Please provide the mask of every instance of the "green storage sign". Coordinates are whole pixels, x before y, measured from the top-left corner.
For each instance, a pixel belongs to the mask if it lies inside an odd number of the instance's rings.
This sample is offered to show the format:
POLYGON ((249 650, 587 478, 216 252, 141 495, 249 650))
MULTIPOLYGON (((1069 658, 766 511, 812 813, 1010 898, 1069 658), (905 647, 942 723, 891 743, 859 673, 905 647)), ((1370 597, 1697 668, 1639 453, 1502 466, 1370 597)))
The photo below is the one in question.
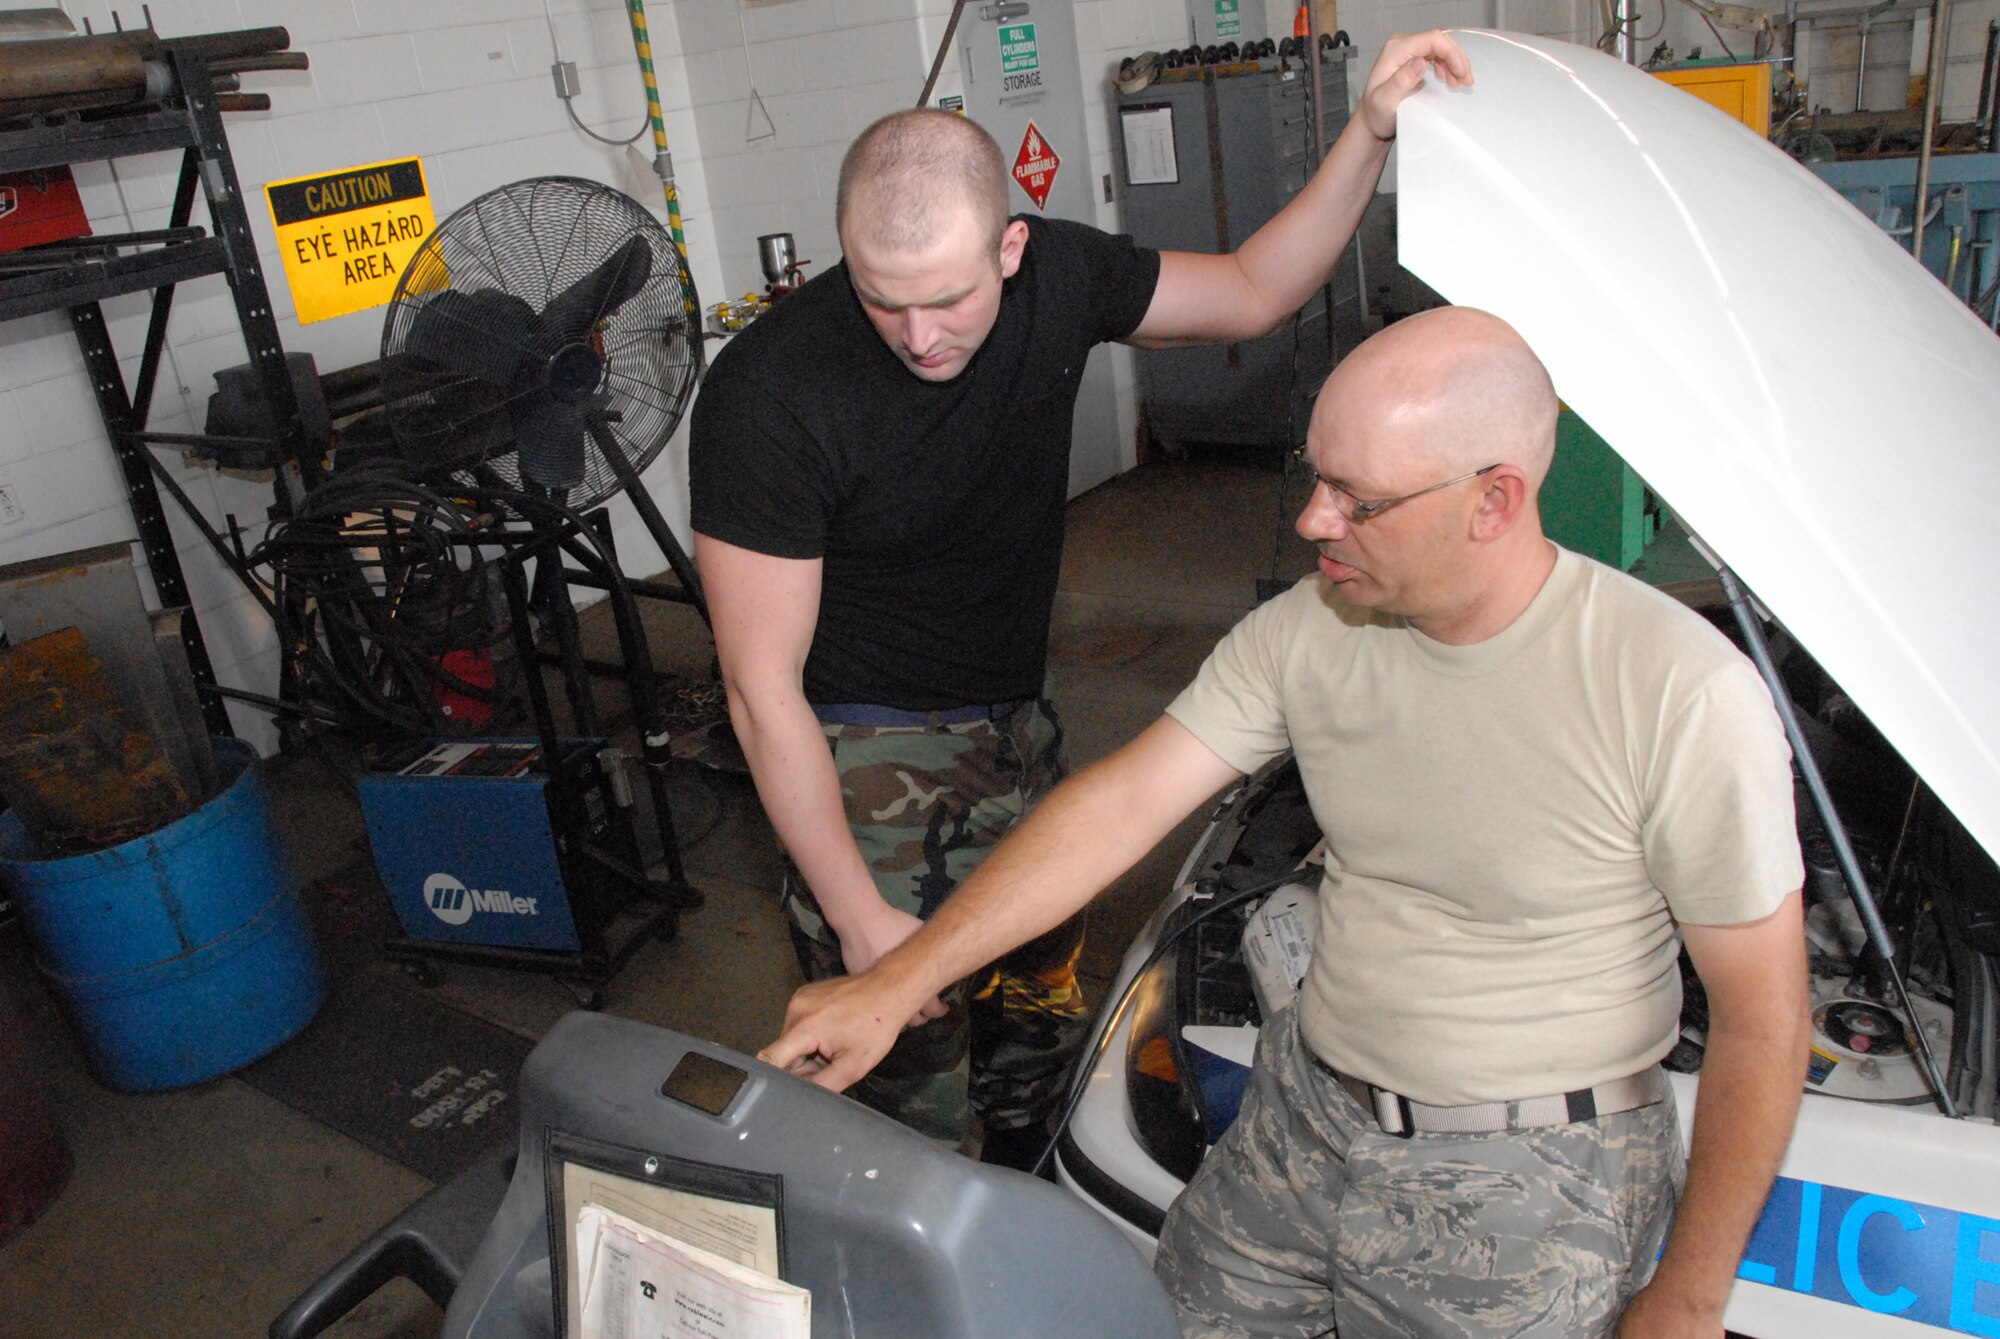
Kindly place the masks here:
POLYGON ((999 29, 1002 74, 1039 70, 1039 56, 1035 25, 1030 23, 1011 25, 1002 25, 999 29))
POLYGON ((1239 0, 1214 0, 1217 38, 1237 36, 1241 33, 1240 23, 1239 0))

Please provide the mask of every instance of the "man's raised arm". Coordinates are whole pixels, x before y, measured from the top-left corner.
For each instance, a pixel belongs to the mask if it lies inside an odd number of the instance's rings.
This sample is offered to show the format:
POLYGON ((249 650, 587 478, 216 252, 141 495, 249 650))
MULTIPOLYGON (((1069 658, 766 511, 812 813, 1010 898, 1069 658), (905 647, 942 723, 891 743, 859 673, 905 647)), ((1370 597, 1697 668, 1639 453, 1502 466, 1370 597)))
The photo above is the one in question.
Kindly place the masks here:
POLYGON ((1144 347, 1246 340, 1268 333, 1299 310, 1332 273, 1371 198, 1394 139, 1397 108, 1431 71, 1455 88, 1472 82, 1470 62, 1448 33, 1435 31, 1390 38, 1373 68, 1352 118, 1305 189, 1230 255, 1162 252, 1160 277, 1148 312, 1126 342, 1144 347))
POLYGON ((838 1092, 860 1079, 886 1054, 900 1030, 939 990, 1066 919, 1142 857, 1198 805, 1240 775, 1172 718, 1163 716, 1123 749, 1081 771, 1051 792, 918 931, 863 975, 807 985, 792 997, 783 1034, 759 1056, 838 1092))

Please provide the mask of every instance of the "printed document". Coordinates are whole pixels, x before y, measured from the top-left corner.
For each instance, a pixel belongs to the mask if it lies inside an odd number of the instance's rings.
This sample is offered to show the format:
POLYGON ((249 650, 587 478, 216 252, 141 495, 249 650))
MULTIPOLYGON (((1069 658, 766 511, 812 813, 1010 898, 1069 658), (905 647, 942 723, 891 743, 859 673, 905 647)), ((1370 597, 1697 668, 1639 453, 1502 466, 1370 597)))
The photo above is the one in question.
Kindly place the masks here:
POLYGON ((585 1203, 575 1219, 574 1259, 580 1284, 577 1297, 582 1339, 810 1339, 810 1293, 768 1272, 651 1229, 603 1204, 585 1203))

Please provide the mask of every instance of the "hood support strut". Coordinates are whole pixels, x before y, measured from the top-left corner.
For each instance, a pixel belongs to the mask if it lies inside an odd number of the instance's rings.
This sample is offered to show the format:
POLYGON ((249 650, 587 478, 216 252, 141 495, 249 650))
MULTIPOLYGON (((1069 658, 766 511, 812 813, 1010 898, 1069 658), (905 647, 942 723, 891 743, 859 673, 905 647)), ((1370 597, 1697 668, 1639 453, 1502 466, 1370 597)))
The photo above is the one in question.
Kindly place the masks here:
POLYGON ((1773 661, 1762 624, 1741 581, 1705 545, 1696 545, 1715 569, 1755 665, 1768 686, 1801 775, 1826 830, 1868 938, 1885 963, 1904 1016, 1910 1020, 1920 1062, 1941 1113, 1952 1118, 1959 1115, 1926 1035, 1915 1014, 1903 974, 1896 961, 1895 948, 1799 721, 1794 706, 1773 661))

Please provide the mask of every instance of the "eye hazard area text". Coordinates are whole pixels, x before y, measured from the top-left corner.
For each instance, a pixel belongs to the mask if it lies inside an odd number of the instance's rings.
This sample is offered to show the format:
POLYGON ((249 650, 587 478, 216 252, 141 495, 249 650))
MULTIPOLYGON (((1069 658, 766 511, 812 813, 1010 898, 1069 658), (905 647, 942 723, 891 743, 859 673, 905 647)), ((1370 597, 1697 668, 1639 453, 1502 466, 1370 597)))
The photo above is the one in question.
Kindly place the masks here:
POLYGON ((419 159, 411 158, 266 184, 266 194, 276 228, 280 254, 302 324, 388 303, 401 272, 436 225, 419 159))

